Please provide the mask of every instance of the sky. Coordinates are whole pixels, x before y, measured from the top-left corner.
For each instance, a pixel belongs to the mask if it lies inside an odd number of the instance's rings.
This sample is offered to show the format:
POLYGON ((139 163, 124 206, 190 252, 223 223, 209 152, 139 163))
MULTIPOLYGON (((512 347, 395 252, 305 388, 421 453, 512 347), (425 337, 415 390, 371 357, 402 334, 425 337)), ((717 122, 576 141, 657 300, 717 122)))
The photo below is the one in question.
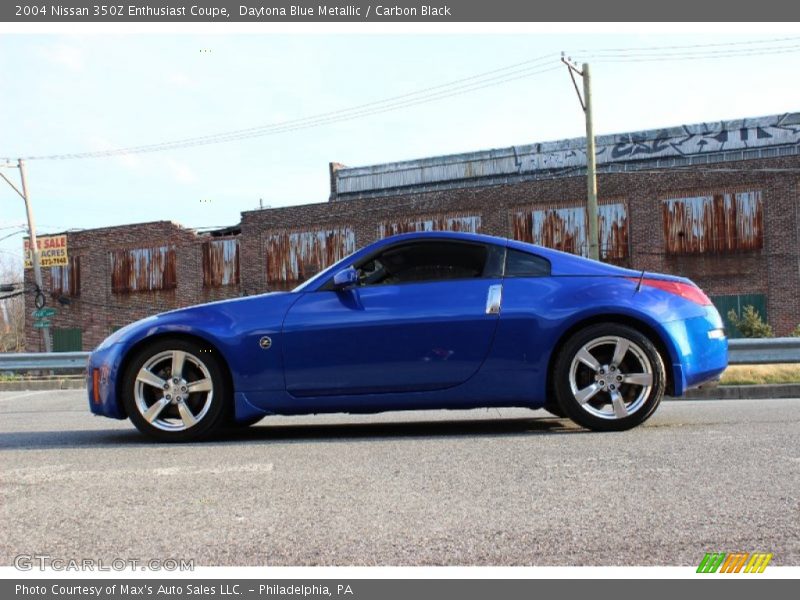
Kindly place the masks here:
MULTIPOLYGON (((581 56, 600 49, 722 44, 800 36, 786 32, 665 34, 647 33, 386 34, 362 35, 305 33, 212 35, 183 33, 71 34, 0 34, 0 160, 136 146, 248 128, 321 114, 412 92, 551 54, 542 67, 559 67, 558 52, 581 56)), ((439 100, 332 124, 230 142, 150 153, 97 158, 28 161, 28 182, 39 234, 165 219, 196 228, 235 225, 244 210, 328 201, 330 161, 356 166, 584 136, 584 117, 565 67, 439 100)), ((591 62, 595 129, 598 135, 700 122, 800 111, 796 73, 800 56, 800 37, 797 50, 749 56, 643 62, 591 62)), ((24 202, 0 179, 0 258, 21 261, 24 202)), ((16 169, 2 170, 16 182, 16 169)))

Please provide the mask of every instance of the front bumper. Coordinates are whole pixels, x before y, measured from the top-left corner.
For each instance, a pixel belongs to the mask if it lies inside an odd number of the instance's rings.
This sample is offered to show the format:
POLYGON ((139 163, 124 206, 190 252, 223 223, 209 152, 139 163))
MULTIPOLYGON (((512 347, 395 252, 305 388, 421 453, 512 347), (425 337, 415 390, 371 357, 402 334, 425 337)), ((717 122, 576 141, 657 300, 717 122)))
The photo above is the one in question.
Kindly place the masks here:
POLYGON ((87 386, 89 406, 92 413, 112 418, 123 419, 128 418, 117 395, 117 383, 121 375, 120 370, 123 354, 122 344, 115 344, 101 350, 95 350, 89 357, 87 376, 87 386))

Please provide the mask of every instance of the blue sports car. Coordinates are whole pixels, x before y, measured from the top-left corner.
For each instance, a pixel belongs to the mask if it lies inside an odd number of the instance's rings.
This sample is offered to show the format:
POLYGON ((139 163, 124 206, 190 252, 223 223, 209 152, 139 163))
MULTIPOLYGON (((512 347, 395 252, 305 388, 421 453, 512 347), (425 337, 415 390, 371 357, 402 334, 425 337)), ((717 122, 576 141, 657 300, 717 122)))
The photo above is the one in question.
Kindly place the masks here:
POLYGON ((542 408, 592 430, 623 431, 644 422, 655 410, 664 394, 680 397, 687 389, 717 380, 727 365, 727 341, 720 316, 705 294, 686 278, 634 271, 521 242, 476 234, 428 232, 388 237, 354 253, 289 292, 270 293, 180 309, 143 319, 113 333, 92 353, 89 366, 89 404, 93 413, 119 419, 129 418, 144 433, 164 442, 200 439, 225 426, 253 424, 265 416, 336 412, 365 413, 409 409, 458 409, 507 406, 542 408))

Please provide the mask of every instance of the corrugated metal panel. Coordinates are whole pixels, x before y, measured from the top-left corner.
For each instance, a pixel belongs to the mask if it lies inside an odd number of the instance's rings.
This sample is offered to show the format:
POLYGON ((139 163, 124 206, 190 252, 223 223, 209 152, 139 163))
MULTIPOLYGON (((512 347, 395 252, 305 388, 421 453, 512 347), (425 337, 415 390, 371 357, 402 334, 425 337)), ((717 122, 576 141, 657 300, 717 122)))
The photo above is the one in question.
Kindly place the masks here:
POLYGON ((63 266, 51 267, 51 284, 52 288, 51 292, 53 297, 64 296, 76 297, 80 295, 80 256, 70 256, 68 260, 68 266, 63 266))
MULTIPOLYGON (((530 144, 513 147, 361 167, 337 169, 334 174, 336 193, 345 195, 410 186, 421 186, 488 177, 499 177, 580 168, 586 166, 586 142, 584 137, 565 140, 530 144)), ((682 125, 677 127, 600 136, 596 137, 596 155, 598 166, 693 156, 705 156, 726 152, 800 144, 800 112, 763 117, 682 125)))
POLYGON ((756 250, 763 247, 763 206, 761 190, 735 193, 721 193, 710 195, 667 199, 662 202, 664 232, 666 252, 670 254, 695 254, 729 252, 740 250, 756 250))
POLYGON ((173 289, 177 285, 175 248, 171 246, 163 246, 155 248, 117 250, 109 252, 112 278, 112 292, 117 293, 125 293, 155 290, 173 289))
POLYGON ((230 285, 238 285, 240 281, 240 265, 239 240, 234 238, 208 241, 202 244, 203 287, 218 287, 230 285))
POLYGON ((477 233, 481 228, 481 216, 477 215, 450 214, 424 218, 410 217, 381 222, 378 227, 378 237, 381 238, 404 233, 423 231, 459 231, 477 233))
MULTIPOLYGON (((586 208, 582 206, 570 206, 568 207, 552 207, 518 212, 512 215, 512 236, 516 239, 583 256, 588 256, 588 220, 586 208)), ((620 260, 628 257, 628 226, 627 209, 625 203, 610 203, 598 205, 598 231, 601 260, 620 260)))
POLYGON ((266 237, 267 279, 269 284, 304 281, 342 258, 355 251, 355 234, 349 227, 324 230, 295 232, 282 232, 270 234, 266 237))

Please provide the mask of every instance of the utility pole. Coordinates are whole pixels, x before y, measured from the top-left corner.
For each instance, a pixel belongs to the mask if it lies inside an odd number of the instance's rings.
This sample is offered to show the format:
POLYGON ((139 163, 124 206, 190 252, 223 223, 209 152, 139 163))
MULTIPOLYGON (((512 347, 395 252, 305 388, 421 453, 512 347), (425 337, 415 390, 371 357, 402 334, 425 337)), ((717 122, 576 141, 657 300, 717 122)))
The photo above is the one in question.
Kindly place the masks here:
POLYGON ((588 63, 583 63, 580 70, 567 58, 562 54, 562 61, 567 67, 580 103, 585 114, 587 147, 586 148, 587 172, 587 201, 588 225, 588 257, 595 260, 600 260, 599 245, 597 195, 596 154, 591 97, 591 80, 590 67, 588 63), (582 76, 583 90, 582 98, 575 78, 575 74, 582 76))
MULTIPOLYGON (((24 200, 26 207, 29 235, 29 241, 31 257, 37 289, 37 297, 41 294, 43 299, 43 284, 40 261, 40 253, 37 242, 34 218, 30 198, 28 194, 25 161, 22 159, 18 159, 16 167, 20 171, 21 191, 0 171, 0 175, 24 200)), ((50 335, 49 326, 44 326, 43 331, 45 350, 48 353, 52 351, 52 343, 50 335)), ((14 168, 12 164, 5 165, 14 168)))

